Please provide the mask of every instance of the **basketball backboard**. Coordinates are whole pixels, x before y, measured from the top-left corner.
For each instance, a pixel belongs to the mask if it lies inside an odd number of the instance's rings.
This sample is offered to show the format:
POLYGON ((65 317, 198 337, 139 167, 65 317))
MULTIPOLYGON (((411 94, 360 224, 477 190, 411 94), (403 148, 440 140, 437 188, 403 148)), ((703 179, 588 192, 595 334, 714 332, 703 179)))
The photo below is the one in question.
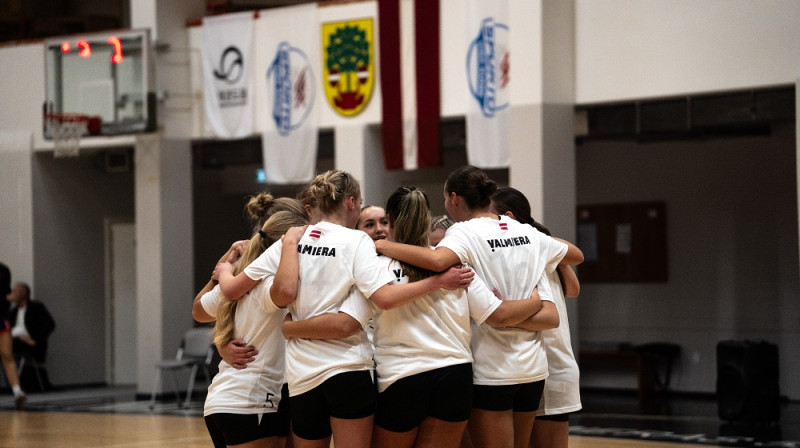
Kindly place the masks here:
POLYGON ((108 136, 153 131, 155 127, 155 102, 151 86, 150 63, 150 51, 151 45, 149 29, 82 34, 48 40, 45 45, 46 99, 43 109, 44 117, 44 136, 49 139, 53 137, 47 125, 48 121, 66 119, 72 116, 80 116, 90 118, 100 126, 90 126, 85 135, 103 135, 108 136))

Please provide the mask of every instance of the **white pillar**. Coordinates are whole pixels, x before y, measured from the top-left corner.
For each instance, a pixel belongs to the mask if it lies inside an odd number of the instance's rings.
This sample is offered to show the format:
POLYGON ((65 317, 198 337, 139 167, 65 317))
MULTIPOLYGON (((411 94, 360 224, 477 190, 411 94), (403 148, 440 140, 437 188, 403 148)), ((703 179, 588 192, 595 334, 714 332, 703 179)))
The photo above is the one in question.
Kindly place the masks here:
POLYGON ((138 136, 135 151, 136 277, 137 329, 137 392, 148 393, 152 390, 156 362, 174 355, 184 332, 193 326, 190 306, 195 293, 193 289, 193 239, 191 165, 191 146, 189 141, 165 140, 156 135, 138 136))
POLYGON ((136 273, 137 329, 137 389, 139 393, 149 393, 152 389, 155 371, 154 364, 165 357, 174 356, 183 332, 192 326, 190 305, 195 293, 193 285, 193 239, 191 143, 186 136, 190 135, 191 111, 169 106, 170 96, 177 97, 189 91, 185 81, 190 78, 187 20, 204 16, 206 3, 196 0, 138 0, 131 3, 131 28, 150 28, 153 41, 160 44, 151 61, 156 79, 152 86, 158 86, 164 98, 157 107, 158 134, 137 136, 135 152, 136 273))
MULTIPOLYGON (((13 282, 24 281, 33 284, 33 202, 32 179, 32 135, 28 132, 2 131, 0 135, 0 189, 3 193, 0 202, 2 209, 0 216, 0 228, 2 232, 0 239, 0 261, 10 268, 13 282)), ((4 296, 0 300, 5 300, 4 296)))
POLYGON ((335 127, 334 132, 334 168, 349 172, 359 180, 362 184, 366 178, 365 165, 365 125, 361 124, 354 125, 340 125, 335 127))
MULTIPOLYGON (((512 27, 512 37, 516 43, 519 37, 528 42, 539 42, 539 46, 521 47, 527 54, 521 58, 527 61, 524 70, 512 72, 515 82, 520 82, 519 75, 534 70, 526 79, 539 82, 537 95, 533 95, 532 104, 512 107, 509 144, 511 156, 510 185, 524 193, 531 203, 533 217, 547 226, 554 235, 575 242, 576 187, 574 130, 573 117, 575 90, 574 32, 575 0, 541 0, 538 4, 525 2, 516 4, 520 10, 517 16, 524 15, 526 20, 535 22, 538 26, 532 25, 521 31, 519 26, 512 27), (541 64, 536 64, 536 58, 540 58, 541 64)), ((573 345, 577 345, 578 309, 574 301, 567 301, 573 345)))
POLYGON ((137 373, 137 391, 144 394, 153 383, 155 363, 163 358, 162 323, 163 317, 161 312, 163 299, 161 279, 162 263, 160 248, 162 236, 160 230, 161 214, 160 155, 160 140, 156 135, 138 136, 135 151, 135 199, 136 245, 137 373))
MULTIPOLYGON (((797 190, 798 210, 800 210, 800 114, 796 113, 800 110, 800 78, 798 78, 795 85, 795 96, 796 94, 795 102, 795 117, 796 123, 795 128, 796 136, 795 140, 796 144, 796 166, 797 190)), ((798 216, 798 223, 800 223, 800 216, 798 216)), ((798 225, 798 230, 800 233, 800 225, 798 225)), ((800 252, 800 247, 798 247, 798 251, 800 252)))

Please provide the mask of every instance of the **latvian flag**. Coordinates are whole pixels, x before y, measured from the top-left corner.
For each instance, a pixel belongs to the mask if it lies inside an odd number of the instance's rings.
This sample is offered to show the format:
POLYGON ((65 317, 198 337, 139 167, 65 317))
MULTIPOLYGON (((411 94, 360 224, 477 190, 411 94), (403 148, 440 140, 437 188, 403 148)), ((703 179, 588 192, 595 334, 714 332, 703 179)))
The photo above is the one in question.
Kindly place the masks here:
POLYGON ((507 231, 508 229, 508 224, 504 222, 500 222, 499 225, 501 230, 503 231, 507 231))
POLYGON ((383 101, 382 129, 383 149, 386 168, 390 170, 402 169, 410 170, 441 165, 441 158, 439 140, 440 109, 439 0, 378 0, 379 17, 381 86, 383 101))
POLYGON ((321 231, 318 229, 311 229, 309 233, 309 236, 313 238, 317 238, 317 239, 321 237, 321 231))

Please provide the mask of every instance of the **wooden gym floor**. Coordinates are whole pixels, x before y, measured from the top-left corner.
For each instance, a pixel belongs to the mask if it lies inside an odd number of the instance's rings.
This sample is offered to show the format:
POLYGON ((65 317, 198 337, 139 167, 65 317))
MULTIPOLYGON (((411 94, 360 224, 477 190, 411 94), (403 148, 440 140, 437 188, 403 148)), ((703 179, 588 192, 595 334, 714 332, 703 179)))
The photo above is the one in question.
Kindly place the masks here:
MULTIPOLYGON (((0 448, 87 448, 104 447, 207 448, 212 446, 202 418, 203 395, 200 389, 188 409, 180 409, 174 400, 161 400, 151 412, 147 400, 136 396, 135 390, 125 387, 72 389, 30 394, 26 411, 14 411, 14 402, 8 389, 0 390, 0 448)), ((621 392, 613 392, 582 391, 584 409, 570 419, 570 448, 663 448, 724 447, 800 448, 800 403, 787 403, 783 405, 780 425, 766 428, 732 428, 717 419, 715 402, 711 397, 667 399, 661 400, 654 409, 641 410, 634 395, 621 392)))
MULTIPOLYGON (((106 414, 94 414, 59 412, 26 412, 0 411, 0 447, 17 448, 83 448, 106 447, 124 448, 129 447, 174 448, 207 448, 211 445, 202 418, 155 415, 106 414)), ((569 445, 574 448, 646 447, 651 448, 686 448, 701 445, 680 444, 606 438, 571 436, 569 445)))

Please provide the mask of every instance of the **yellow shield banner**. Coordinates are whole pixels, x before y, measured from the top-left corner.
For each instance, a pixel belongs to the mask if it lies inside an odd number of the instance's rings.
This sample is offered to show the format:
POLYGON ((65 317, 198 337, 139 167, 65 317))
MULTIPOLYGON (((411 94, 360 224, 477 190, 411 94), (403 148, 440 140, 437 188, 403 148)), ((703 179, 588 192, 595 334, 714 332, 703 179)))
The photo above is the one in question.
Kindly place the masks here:
POLYGON ((375 70, 373 17, 322 24, 322 47, 323 69, 322 78, 326 99, 333 109, 341 115, 351 117, 363 111, 371 99, 375 78, 375 70))

